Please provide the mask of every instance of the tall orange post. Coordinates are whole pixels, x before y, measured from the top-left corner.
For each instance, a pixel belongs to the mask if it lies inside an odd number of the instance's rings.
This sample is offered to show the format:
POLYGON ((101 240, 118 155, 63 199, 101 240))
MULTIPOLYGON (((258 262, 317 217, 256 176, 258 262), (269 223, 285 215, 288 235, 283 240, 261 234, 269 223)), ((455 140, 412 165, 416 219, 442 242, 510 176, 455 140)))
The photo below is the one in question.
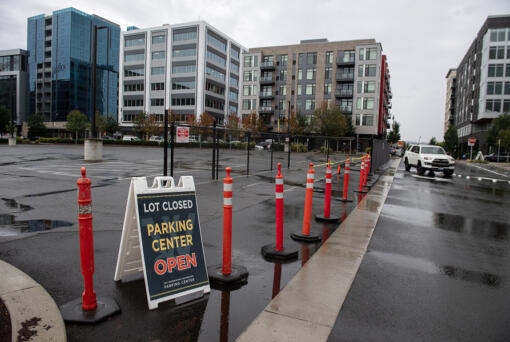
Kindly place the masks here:
POLYGON ((344 202, 352 202, 352 200, 348 199, 348 191, 349 183, 350 165, 350 161, 348 156, 345 163, 344 175, 343 188, 343 195, 341 199, 337 198, 336 200, 344 202))
POLYGON ((230 166, 225 169, 227 174, 224 180, 224 194, 223 217, 223 262, 222 272, 225 276, 231 274, 231 256, 232 234, 232 179, 230 176, 231 170, 230 166))
POLYGON ((314 178, 315 172, 313 168, 314 164, 310 162, 309 167, 310 167, 307 174, 306 190, 305 197, 305 204, 303 222, 302 233, 292 233, 291 237, 295 240, 307 242, 315 242, 320 241, 320 237, 318 235, 310 233, 311 227, 311 220, 312 204, 313 196, 314 178))
POLYGON ((331 215, 331 205, 332 171, 329 159, 328 159, 328 165, 326 169, 326 179, 325 190, 324 211, 324 215, 316 215, 315 218, 317 221, 326 222, 335 222, 341 219, 340 217, 335 215, 331 215))

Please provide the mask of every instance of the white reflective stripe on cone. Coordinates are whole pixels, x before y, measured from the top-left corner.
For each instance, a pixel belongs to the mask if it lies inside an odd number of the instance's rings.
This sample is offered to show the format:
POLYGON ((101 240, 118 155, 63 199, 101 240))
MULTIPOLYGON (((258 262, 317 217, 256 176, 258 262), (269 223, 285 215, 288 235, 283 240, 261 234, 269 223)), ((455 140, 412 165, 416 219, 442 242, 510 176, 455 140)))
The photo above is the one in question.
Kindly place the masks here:
POLYGON ((332 180, 328 178, 326 178, 326 183, 332 183, 332 180))
POLYGON ((274 194, 276 195, 276 199, 283 199, 283 193, 278 192, 274 194))
POLYGON ((313 188, 313 183, 307 183, 306 186, 306 188, 313 188))
POLYGON ((232 205, 232 198, 224 198, 224 205, 232 205))
POLYGON ((314 179, 314 174, 312 173, 308 173, 307 175, 307 179, 314 179))
POLYGON ((276 178, 276 180, 275 184, 282 185, 284 184, 284 181, 285 180, 281 179, 276 178))
POLYGON ((332 170, 331 169, 327 169, 326 172, 327 173, 331 174, 332 172, 332 170))
POLYGON ((224 183, 224 191, 232 191, 232 183, 224 183))
POLYGON ((344 174, 349 174, 349 170, 348 169, 344 171, 344 174))

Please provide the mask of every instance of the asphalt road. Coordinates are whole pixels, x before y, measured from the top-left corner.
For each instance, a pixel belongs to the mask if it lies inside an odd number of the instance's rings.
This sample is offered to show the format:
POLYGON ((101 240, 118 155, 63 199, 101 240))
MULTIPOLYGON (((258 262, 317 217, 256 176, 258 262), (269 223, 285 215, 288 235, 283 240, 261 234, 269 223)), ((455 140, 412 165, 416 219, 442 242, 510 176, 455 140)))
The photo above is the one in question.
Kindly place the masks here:
POLYGON ((509 178, 503 174, 485 171, 478 165, 457 164, 456 173, 462 176, 449 179, 417 176, 414 169, 408 172, 400 165, 367 252, 328 341, 510 341, 510 191, 509 178))
MULTIPOLYGON (((197 189, 197 198, 207 265, 219 264, 221 259, 223 167, 233 167, 234 186, 233 229, 233 263, 247 267, 250 273, 247 286, 228 294, 213 290, 206 298, 176 307, 172 303, 162 304, 158 310, 148 311, 143 280, 116 284, 113 279, 130 177, 137 176, 151 177, 162 174, 162 149, 149 147, 126 147, 104 146, 104 161, 97 163, 84 163, 82 146, 34 145, 21 145, 11 148, 0 145, 0 258, 21 269, 45 287, 59 306, 81 296, 83 286, 79 258, 76 181, 80 175, 80 167, 85 165, 92 184, 94 227, 95 271, 94 278, 95 290, 98 296, 110 296, 116 299, 122 310, 121 314, 95 327, 66 324, 69 341, 131 340, 150 341, 178 340, 191 341, 232 340, 239 335, 299 269, 304 261, 318 249, 319 245, 303 246, 292 241, 289 236, 290 231, 301 231, 307 167, 309 162, 324 163, 326 156, 319 153, 292 154, 291 169, 286 169, 287 155, 283 153, 274 153, 274 169, 270 171, 270 153, 266 151, 250 151, 250 176, 246 176, 246 151, 221 150, 219 181, 211 181, 211 150, 189 149, 176 149, 174 176, 193 175, 197 189), (277 161, 284 165, 285 188, 284 245, 300 249, 300 260, 279 266, 264 260, 260 254, 261 246, 274 242, 274 175, 277 161)), ((313 213, 323 212, 323 195, 320 191, 325 182, 318 182, 314 200, 313 213)), ((348 213, 354 205, 332 202, 332 212, 341 216, 348 213)), ((312 231, 327 237, 335 227, 312 222, 312 231)), ((354 170, 351 174, 351 190, 360 178, 354 170)), ((333 177, 334 190, 341 189, 342 180, 333 177)), ((317 168, 317 179, 324 178, 325 168, 317 168)), ((339 155, 331 156, 333 160, 344 159, 339 155)))

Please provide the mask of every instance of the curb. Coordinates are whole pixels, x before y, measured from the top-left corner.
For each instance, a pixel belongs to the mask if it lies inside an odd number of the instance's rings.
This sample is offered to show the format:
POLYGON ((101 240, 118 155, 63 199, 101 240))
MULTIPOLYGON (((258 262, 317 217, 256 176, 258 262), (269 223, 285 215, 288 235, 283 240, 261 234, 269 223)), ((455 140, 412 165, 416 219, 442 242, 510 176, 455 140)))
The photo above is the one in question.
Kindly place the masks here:
POLYGON ((390 160, 388 167, 369 193, 362 200, 346 219, 312 257, 255 319, 241 335, 235 340, 240 342, 249 341, 327 341, 345 299, 355 278, 364 256, 393 181, 395 172, 400 162, 400 160, 390 160))
POLYGON ((60 312, 55 302, 45 289, 39 284, 26 274, 15 267, 1 260, 0 261, 0 274, 2 274, 2 279, 0 282, 0 296, 4 302, 10 314, 12 330, 12 341, 23 340, 52 341, 66 341, 66 329, 60 312))

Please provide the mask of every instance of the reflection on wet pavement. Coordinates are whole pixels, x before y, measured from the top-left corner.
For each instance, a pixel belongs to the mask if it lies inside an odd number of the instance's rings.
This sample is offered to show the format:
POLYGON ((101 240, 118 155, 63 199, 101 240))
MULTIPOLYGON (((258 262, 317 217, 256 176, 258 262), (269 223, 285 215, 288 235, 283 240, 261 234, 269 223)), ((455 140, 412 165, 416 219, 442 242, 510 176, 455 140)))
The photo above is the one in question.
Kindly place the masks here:
POLYGON ((451 266, 443 266, 439 266, 440 273, 454 279, 462 280, 471 282, 478 283, 491 287, 499 287, 501 284, 501 279, 499 276, 489 273, 462 269, 457 267, 451 266))

